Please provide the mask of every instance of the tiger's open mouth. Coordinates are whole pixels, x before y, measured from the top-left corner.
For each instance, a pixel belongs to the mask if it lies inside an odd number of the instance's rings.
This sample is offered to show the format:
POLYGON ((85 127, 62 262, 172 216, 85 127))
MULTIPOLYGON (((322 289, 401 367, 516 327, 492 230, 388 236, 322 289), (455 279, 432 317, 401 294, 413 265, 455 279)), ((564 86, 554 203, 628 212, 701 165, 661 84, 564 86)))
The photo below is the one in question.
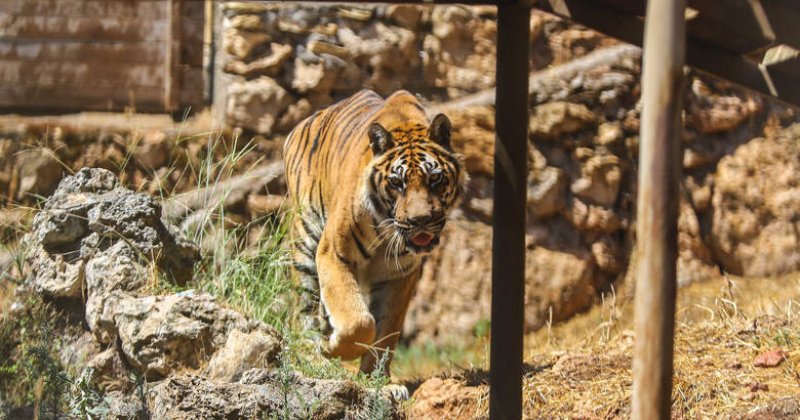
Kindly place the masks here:
POLYGON ((415 253, 430 252, 434 246, 438 245, 439 241, 439 236, 428 232, 422 231, 410 235, 407 239, 407 247, 415 253))

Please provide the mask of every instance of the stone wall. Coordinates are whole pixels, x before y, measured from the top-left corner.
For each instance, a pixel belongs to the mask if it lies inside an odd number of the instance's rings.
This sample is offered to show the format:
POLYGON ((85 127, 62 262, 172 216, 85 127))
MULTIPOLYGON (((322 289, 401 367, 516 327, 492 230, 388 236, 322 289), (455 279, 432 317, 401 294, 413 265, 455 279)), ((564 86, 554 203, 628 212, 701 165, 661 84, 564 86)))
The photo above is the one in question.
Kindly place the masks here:
MULTIPOLYGON (((640 57, 637 49, 616 62, 573 74, 556 72, 535 84, 531 104, 528 192, 526 296, 526 330, 533 331, 549 321, 563 321, 597 303, 601 294, 630 295, 635 271, 635 244, 638 239, 634 229, 638 171, 637 162, 640 109, 640 57)), ((682 285, 726 274, 748 277, 772 276, 800 269, 800 171, 800 128, 796 112, 720 82, 690 74, 683 114, 683 178, 680 195, 678 282, 682 285)), ((472 178, 463 216, 454 220, 426 268, 405 329, 407 339, 443 341, 472 334, 476 325, 489 319, 492 197, 492 157, 494 138, 494 109, 488 106, 449 111, 454 127, 453 146, 467 157, 465 161, 472 178)))
MULTIPOLYGON (((362 88, 371 88, 383 96, 400 89, 407 89, 430 101, 442 101, 493 87, 495 82, 495 63, 496 13, 493 7, 383 5, 353 7, 296 3, 288 6, 223 1, 218 8, 221 48, 218 52, 216 67, 216 107, 228 124, 263 134, 285 134, 311 112, 349 95, 362 88)), ((557 19, 537 12, 531 21, 531 66, 535 69, 563 62, 586 53, 596 46, 614 43, 595 32, 573 27, 557 19)))
MULTIPOLYGON (((530 58, 533 71, 551 68, 532 85, 528 190, 526 329, 538 329, 549 320, 560 321, 591 307, 600 295, 630 284, 634 269, 636 180, 640 103, 640 55, 638 49, 615 46, 617 42, 592 31, 537 12, 531 18, 530 58), (598 66, 570 70, 558 66, 606 47, 617 48, 617 58, 598 66)), ((229 2, 219 5, 224 49, 219 58, 220 78, 228 87, 224 111, 228 123, 254 132, 282 135, 308 114, 361 88, 371 88, 384 95, 401 88, 412 90, 433 106, 494 87, 495 9, 457 6, 270 6, 229 2)), ((679 283, 683 284, 727 273, 746 276, 767 276, 800 269, 800 223, 797 218, 800 157, 797 148, 800 127, 784 128, 799 120, 794 112, 724 83, 690 73, 683 116, 683 181, 681 190, 679 283)), ((406 324, 405 337, 413 341, 442 341, 471 334, 489 315, 494 120, 492 104, 447 109, 454 126, 453 147, 463 154, 472 179, 467 199, 427 265, 406 324)))

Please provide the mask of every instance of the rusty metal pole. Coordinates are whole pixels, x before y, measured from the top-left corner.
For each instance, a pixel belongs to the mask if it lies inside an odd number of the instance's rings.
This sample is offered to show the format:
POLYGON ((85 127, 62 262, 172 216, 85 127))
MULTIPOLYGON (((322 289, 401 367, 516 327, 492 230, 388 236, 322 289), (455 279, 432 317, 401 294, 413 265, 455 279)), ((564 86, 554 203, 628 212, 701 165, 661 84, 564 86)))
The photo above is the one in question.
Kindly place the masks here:
POLYGON ((494 157, 494 175, 491 334, 490 379, 490 418, 494 420, 505 419, 519 419, 522 415, 522 357, 523 343, 525 247, 524 239, 528 144, 528 102, 530 5, 523 1, 501 1, 498 5, 497 61, 496 68, 496 137, 494 157))
POLYGON ((649 0, 646 14, 643 59, 643 106, 641 115, 637 215, 637 227, 638 269, 636 273, 635 306, 635 342, 633 372, 632 418, 636 420, 670 419, 673 364, 673 351, 677 250, 677 228, 681 163, 680 144, 686 35, 684 18, 685 0, 649 0))

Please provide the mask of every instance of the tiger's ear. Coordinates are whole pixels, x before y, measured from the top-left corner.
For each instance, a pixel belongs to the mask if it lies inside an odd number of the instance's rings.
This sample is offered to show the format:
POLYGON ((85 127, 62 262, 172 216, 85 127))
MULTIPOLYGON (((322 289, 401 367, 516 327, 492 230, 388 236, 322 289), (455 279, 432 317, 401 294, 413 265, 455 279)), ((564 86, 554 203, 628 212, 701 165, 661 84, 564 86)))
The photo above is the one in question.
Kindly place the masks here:
POLYGON ((450 149, 450 145, 451 125, 450 121, 446 115, 440 113, 434 117, 429 129, 429 138, 446 149, 450 149))
POLYGON ((370 140, 370 145, 373 152, 374 156, 379 156, 395 145, 391 134, 380 124, 376 122, 371 124, 368 131, 368 135, 370 140))

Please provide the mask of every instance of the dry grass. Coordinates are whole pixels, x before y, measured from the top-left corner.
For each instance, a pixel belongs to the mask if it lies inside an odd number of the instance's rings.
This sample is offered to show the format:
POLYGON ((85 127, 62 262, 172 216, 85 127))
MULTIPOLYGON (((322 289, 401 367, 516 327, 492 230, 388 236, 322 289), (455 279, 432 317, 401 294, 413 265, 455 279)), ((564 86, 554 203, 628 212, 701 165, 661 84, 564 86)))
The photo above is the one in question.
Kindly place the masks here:
MULTIPOLYGON (((763 279, 722 278, 688 286, 679 291, 676 330, 672 417, 677 419, 730 418, 800 418, 800 273, 775 278, 763 279), (753 361, 758 354, 775 349, 782 349, 788 353, 787 359, 776 368, 755 368, 753 361)), ((615 419, 630 417, 631 377, 631 358, 634 340, 632 328, 633 305, 630 298, 611 294, 589 312, 564 323, 545 328, 526 337, 526 374, 524 382, 524 418, 548 418, 615 419)), ((484 369, 442 375, 460 379, 465 387, 479 387, 479 395, 487 395, 487 375, 484 369)), ((489 405, 484 401, 476 401, 480 418, 485 416, 489 405)), ((443 418, 462 418, 448 412, 443 418)))
MULTIPOLYGON (((773 279, 720 279, 690 286, 679 291, 676 332, 673 392, 673 418, 747 417, 753 415, 800 416, 800 303, 800 273, 773 279), (753 360, 758 354, 780 347, 789 354, 788 360, 775 368, 754 367, 753 360)), ((630 410, 631 380, 630 359, 633 347, 632 302, 615 304, 613 297, 588 313, 565 323, 529 336, 527 342, 528 356, 535 370, 525 379, 525 413, 528 418, 627 418, 630 410)))

